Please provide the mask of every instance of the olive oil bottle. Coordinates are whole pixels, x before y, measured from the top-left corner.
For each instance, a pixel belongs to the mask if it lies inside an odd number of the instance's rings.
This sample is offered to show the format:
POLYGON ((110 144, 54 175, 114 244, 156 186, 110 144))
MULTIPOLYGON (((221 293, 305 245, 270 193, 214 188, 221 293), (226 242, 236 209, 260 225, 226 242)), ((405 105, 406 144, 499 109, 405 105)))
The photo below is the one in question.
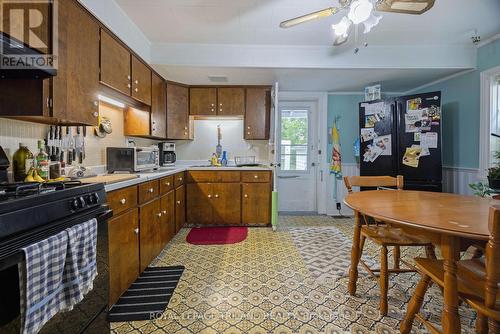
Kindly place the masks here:
POLYGON ((14 153, 13 158, 13 167, 14 181, 18 182, 22 182, 26 177, 28 172, 34 165, 34 158, 33 153, 29 150, 25 144, 21 143, 19 145, 19 149, 14 153))

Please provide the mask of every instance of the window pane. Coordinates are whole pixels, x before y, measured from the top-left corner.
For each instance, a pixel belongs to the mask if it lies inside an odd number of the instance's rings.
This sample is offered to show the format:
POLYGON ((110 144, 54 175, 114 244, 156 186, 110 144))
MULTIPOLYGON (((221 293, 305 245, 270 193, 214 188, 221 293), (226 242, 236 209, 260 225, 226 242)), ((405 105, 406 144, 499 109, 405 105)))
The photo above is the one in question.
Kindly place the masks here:
POLYGON ((281 163, 281 170, 290 171, 308 171, 308 122, 308 110, 299 108, 297 109, 281 109, 281 141, 280 145, 281 163))
MULTIPOLYGON (((490 132, 495 134, 500 135, 500 76, 496 78, 493 84, 492 95, 492 104, 490 112, 490 132)), ((490 153, 489 162, 490 166, 491 166, 497 163, 495 156, 495 152, 500 150, 500 139, 495 136, 490 136, 490 153)))

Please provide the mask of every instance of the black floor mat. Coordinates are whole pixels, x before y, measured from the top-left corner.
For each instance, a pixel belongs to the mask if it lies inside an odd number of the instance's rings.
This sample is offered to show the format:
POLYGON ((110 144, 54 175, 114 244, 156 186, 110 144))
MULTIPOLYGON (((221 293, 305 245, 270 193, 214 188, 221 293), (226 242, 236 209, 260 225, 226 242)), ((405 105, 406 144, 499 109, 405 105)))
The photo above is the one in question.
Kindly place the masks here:
POLYGON ((146 320, 153 320, 162 314, 166 308, 175 289, 185 268, 184 266, 171 266, 169 267, 148 267, 110 309, 108 318, 110 322, 120 322, 146 320))

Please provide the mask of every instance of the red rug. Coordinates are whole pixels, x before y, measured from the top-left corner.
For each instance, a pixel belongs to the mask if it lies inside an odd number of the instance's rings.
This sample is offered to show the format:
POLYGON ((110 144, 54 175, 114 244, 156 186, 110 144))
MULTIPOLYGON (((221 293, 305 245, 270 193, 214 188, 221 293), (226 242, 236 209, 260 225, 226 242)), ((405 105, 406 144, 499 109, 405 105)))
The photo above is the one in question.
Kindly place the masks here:
POLYGON ((248 227, 202 227, 200 228, 192 228, 186 238, 186 241, 191 244, 198 245, 214 245, 233 244, 238 243, 244 241, 247 237, 248 231, 248 227))

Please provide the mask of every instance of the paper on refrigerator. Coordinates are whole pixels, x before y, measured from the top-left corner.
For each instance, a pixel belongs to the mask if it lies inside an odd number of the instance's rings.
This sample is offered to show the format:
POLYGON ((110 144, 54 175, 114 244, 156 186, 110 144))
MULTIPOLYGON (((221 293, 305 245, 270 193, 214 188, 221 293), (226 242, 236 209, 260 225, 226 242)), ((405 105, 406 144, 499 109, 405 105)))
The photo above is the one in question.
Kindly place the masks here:
POLYGON ((375 133, 374 128, 362 128, 361 131, 361 141, 364 142, 366 142, 375 139, 377 136, 376 131, 375 133))
POLYGON ((382 151, 381 155, 387 156, 391 156, 392 154, 392 136, 390 135, 384 135, 386 136, 381 136, 374 139, 373 144, 381 149, 382 149, 382 151))
POLYGON ((422 149, 419 147, 410 147, 406 148, 405 154, 402 160, 403 164, 410 167, 417 168, 419 164, 419 160, 421 153, 422 149))
POLYGON ((425 132, 427 133, 422 133, 420 136, 420 146, 426 147, 429 148, 437 148, 438 146, 438 133, 436 132, 425 132))

